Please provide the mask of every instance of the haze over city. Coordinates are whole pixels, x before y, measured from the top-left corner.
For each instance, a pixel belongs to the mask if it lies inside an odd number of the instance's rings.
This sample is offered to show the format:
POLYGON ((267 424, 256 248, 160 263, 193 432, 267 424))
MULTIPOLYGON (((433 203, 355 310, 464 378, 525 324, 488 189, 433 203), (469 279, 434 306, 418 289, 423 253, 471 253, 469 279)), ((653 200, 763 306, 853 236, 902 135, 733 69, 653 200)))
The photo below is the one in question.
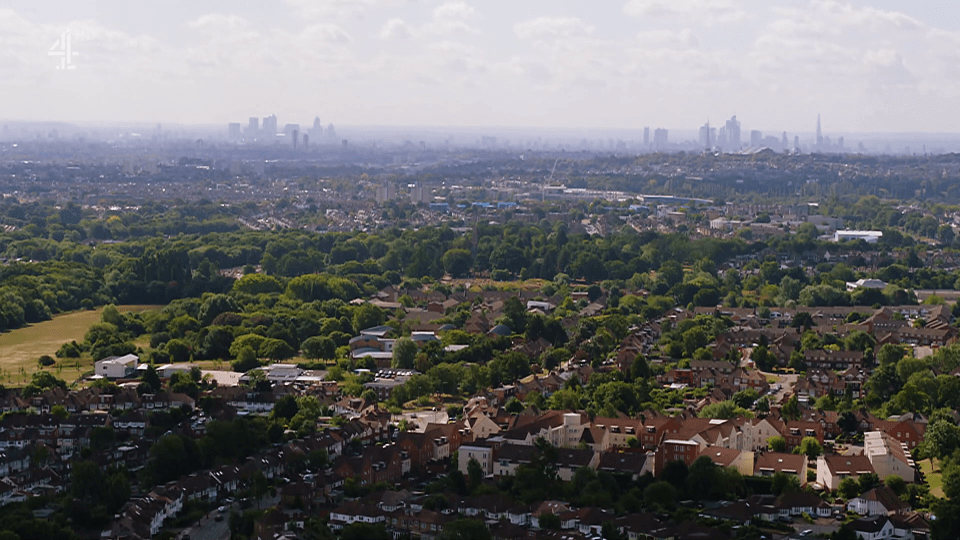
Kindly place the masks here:
POLYGON ((960 121, 960 110, 953 106, 960 83, 960 5, 946 2, 843 1, 641 0, 600 2, 509 1, 290 0, 280 3, 202 1, 184 2, 53 1, 40 3, 12 0, 0 9, 0 92, 5 98, 2 121, 131 122, 219 125, 276 114, 281 120, 306 124, 319 114, 324 124, 367 126, 455 126, 639 130, 645 127, 694 131, 709 120, 716 127, 736 114, 745 128, 812 138, 818 113, 830 134, 874 133, 950 133, 960 121), (71 39, 70 67, 61 65, 64 34, 71 39))

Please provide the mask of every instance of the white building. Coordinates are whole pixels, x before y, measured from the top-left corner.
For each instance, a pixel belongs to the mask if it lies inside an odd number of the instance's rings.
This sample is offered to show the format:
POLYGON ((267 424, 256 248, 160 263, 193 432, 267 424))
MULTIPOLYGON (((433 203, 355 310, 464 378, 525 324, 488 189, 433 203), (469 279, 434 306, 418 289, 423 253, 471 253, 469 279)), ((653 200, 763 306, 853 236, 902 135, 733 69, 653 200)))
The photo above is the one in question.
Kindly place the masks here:
POLYGON ((133 354, 129 354, 124 356, 111 356, 95 362, 95 375, 102 377, 113 379, 128 377, 135 374, 138 364, 138 356, 133 354))
POLYGON ((480 465, 485 477, 493 474, 493 448, 489 446, 477 444, 464 444, 459 447, 458 452, 458 470, 467 476, 468 472, 468 464, 471 459, 476 460, 480 465))
POLYGON ((887 285, 887 283, 878 279, 871 279, 863 278, 855 282, 846 282, 847 291, 852 291, 858 288, 865 288, 884 289, 887 285))
POLYGON ((834 242, 837 242, 851 240, 862 240, 869 244, 876 244, 882 236, 882 231, 840 230, 839 230, 834 233, 834 242))
POLYGON ((868 458, 879 478, 884 479, 890 476, 897 476, 908 482, 915 482, 915 464, 903 444, 885 433, 880 431, 865 432, 864 439, 864 453, 868 458))

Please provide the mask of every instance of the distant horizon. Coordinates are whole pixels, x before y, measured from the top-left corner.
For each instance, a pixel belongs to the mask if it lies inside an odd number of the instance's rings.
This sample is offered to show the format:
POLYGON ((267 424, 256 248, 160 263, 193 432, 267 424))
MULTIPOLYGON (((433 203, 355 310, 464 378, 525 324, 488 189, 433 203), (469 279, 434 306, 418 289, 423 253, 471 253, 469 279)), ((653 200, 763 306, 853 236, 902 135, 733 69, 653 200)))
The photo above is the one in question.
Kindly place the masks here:
MULTIPOLYGON (((463 125, 441 124, 339 124, 331 122, 337 130, 345 129, 370 130, 444 130, 463 131, 486 130, 518 131, 547 133, 554 132, 597 132, 624 133, 636 132, 642 136, 645 128, 650 128, 652 137, 654 129, 667 129, 671 135, 676 134, 696 136, 700 127, 668 127, 651 125, 628 128, 585 126, 559 126, 553 127, 526 125, 463 125)), ((200 122, 196 123, 170 122, 159 120, 125 121, 92 121, 0 119, 0 127, 12 125, 59 125, 86 128, 155 128, 158 123, 164 131, 169 127, 223 131, 225 133, 229 123, 200 122)), ((960 128, 956 131, 846 131, 823 128, 822 133, 827 136, 872 136, 876 137, 897 136, 914 136, 927 137, 956 136, 960 144, 960 128)), ((789 135, 815 135, 815 129, 796 131, 773 128, 761 128, 750 126, 742 131, 742 138, 749 139, 749 130, 757 130, 767 135, 779 135, 785 132, 789 135)), ((304 133, 311 128, 312 124, 285 121, 278 123, 278 134, 282 132, 282 126, 286 124, 298 124, 304 133)), ((723 124, 711 124, 711 128, 719 128, 723 124)), ((243 128, 247 128, 245 122, 239 122, 243 128)), ((329 123, 322 123, 325 128, 329 123)))

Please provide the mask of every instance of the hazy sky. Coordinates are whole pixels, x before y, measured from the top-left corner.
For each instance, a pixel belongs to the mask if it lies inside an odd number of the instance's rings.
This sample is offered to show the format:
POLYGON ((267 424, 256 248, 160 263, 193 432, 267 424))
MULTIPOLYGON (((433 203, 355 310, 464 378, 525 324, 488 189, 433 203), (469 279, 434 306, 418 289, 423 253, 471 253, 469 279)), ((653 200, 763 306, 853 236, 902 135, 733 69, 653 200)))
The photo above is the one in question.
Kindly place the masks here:
POLYGON ((957 132, 960 119, 960 1, 947 0, 480 0, 447 2, 424 0, 0 0, 0 118, 11 120, 124 121, 223 123, 276 113, 280 123, 309 124, 316 115, 326 124, 639 128, 645 126, 690 129, 737 114, 746 129, 813 131, 817 113, 822 113, 825 133, 880 131, 957 132), (62 32, 69 30, 74 57, 71 70, 56 70, 62 59, 49 54, 62 32))

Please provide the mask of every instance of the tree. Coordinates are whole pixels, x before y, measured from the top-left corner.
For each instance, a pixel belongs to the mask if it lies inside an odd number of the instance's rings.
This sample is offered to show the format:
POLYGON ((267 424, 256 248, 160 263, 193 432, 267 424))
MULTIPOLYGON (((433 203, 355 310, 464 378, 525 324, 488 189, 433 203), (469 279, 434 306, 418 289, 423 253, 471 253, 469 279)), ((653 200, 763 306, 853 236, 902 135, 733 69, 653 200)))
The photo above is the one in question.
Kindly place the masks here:
POLYGON ((740 416, 744 416, 750 414, 744 409, 739 407, 732 401, 721 401, 709 405, 703 408, 697 415, 701 418, 728 419, 740 416))
POLYGON ((685 485, 689 470, 687 465, 681 460, 671 460, 665 465, 663 470, 659 475, 660 479, 668 482, 675 487, 680 489, 685 485))
POLYGON ((225 294, 210 294, 205 296, 198 313, 198 318, 202 325, 209 326, 217 316, 223 313, 233 312, 237 312, 238 308, 237 304, 232 297, 225 294))
POLYGON ((797 420, 800 416, 799 404, 797 394, 793 394, 783 407, 781 413, 785 420, 797 420))
POLYGON ((247 346, 239 350, 237 361, 232 362, 231 366, 234 371, 244 373, 262 366, 259 361, 255 352, 251 347, 247 346))
POLYGON ((164 346, 164 350, 170 357, 172 362, 177 363, 183 363, 190 360, 190 346, 183 340, 174 338, 168 341, 164 346))
POLYGON ((490 540, 491 536, 490 532, 483 521, 477 519, 463 518, 451 522, 445 525, 442 532, 438 536, 438 540, 490 540))
POLYGON ((45 371, 41 371, 33 374, 30 382, 24 388, 22 392, 23 396, 27 398, 32 397, 41 393, 46 389, 58 387, 66 391, 66 382, 45 371))
POLYGON ((51 407, 50 413, 54 416, 58 417, 62 420, 66 420, 69 416, 69 412, 64 405, 58 405, 51 407))
POLYGON ((651 507, 657 507, 669 510, 674 509, 676 505, 677 491, 671 483, 664 481, 656 481, 645 488, 643 492, 643 499, 646 506, 651 507))
POLYGON ((601 537, 605 540, 626 540, 626 537, 615 524, 613 521, 604 521, 601 526, 601 537))
POLYGON ((954 501, 960 501, 960 464, 949 462, 942 468, 943 491, 946 497, 954 501))
POLYGON ((269 490, 269 482, 262 472, 258 470, 253 475, 250 482, 251 492, 257 502, 257 508, 260 509, 260 503, 269 490))
MULTIPOLYGON (((802 328, 805 330, 812 328, 815 325, 811 313, 804 311, 802 311, 795 314, 792 321, 792 326, 795 328, 802 328)), ((796 295, 799 296, 799 291, 796 295)))
POLYGON ((158 373, 152 364, 149 364, 142 378, 143 382, 149 385, 150 389, 154 392, 158 392, 162 387, 161 380, 158 373))
POLYGON ((506 412, 513 414, 517 414, 523 411, 525 407, 524 404, 515 397, 511 397, 506 403, 505 408, 506 412))
POLYGON ((942 458, 952 453, 960 444, 960 428, 946 420, 938 420, 928 427, 924 436, 924 444, 929 454, 934 457, 942 458))
POLYGON ((822 446, 815 437, 804 437, 801 441, 799 448, 800 453, 806 455, 811 460, 813 460, 823 452, 822 446))
POLYGON ((392 357, 392 366, 396 368, 405 369, 413 369, 416 356, 418 350, 416 344, 408 337, 402 337, 395 342, 392 357))
POLYGON ((858 479, 858 485, 860 493, 864 493, 877 486, 881 484, 877 474, 873 473, 867 473, 859 476, 858 479))
POLYGON ((775 435, 767 439, 767 446, 771 452, 787 452, 787 440, 781 435, 775 435))
POLYGON ((442 263, 445 270, 454 278, 458 278, 465 277, 469 273, 473 260, 471 253, 465 249, 450 249, 442 256, 442 263))
POLYGON ((385 320, 385 316, 382 310, 373 304, 365 303, 354 309, 353 320, 353 328, 358 331, 369 328, 375 327, 381 325, 385 320))
POLYGON ((320 359, 333 359, 335 356, 336 345, 330 337, 322 336, 313 336, 305 340, 300 344, 305 358, 313 360, 320 359))
POLYGON ((285 394, 276 401, 272 411, 271 410, 271 415, 277 418, 283 418, 288 420, 294 417, 297 413, 299 409, 296 396, 293 394, 285 394))
POLYGON ((709 456, 700 456, 690 467, 686 481, 689 494, 696 500, 710 496, 716 486, 719 473, 719 469, 709 456))
POLYGON ((383 523, 370 524, 361 522, 354 522, 344 527, 340 535, 340 540, 392 540, 392 537, 383 523))
POLYGON ((838 494, 843 498, 848 500, 854 498, 860 494, 860 487, 858 481, 852 478, 845 478, 840 483, 838 487, 838 494))
POLYGON ((785 493, 794 493, 800 491, 800 479, 794 474, 790 474, 782 472, 775 472, 771 485, 771 494, 778 495, 785 493))
POLYGON ((749 409, 756 401, 759 397, 758 392, 751 388, 740 391, 733 395, 732 400, 736 405, 738 407, 745 409, 749 409))
POLYGON ((266 338, 261 344, 259 351, 260 356, 266 358, 276 361, 282 361, 293 357, 297 352, 287 342, 281 339, 271 338, 266 338))
POLYGON ((504 302, 504 315, 505 323, 513 333, 521 334, 526 330, 527 316, 526 308, 517 296, 512 296, 504 302))
POLYGON ((758 345, 751 353, 750 357, 760 371, 768 371, 776 366, 776 357, 769 350, 767 346, 763 345, 758 345))
POLYGON ((468 462, 468 488, 470 493, 474 493, 478 489, 482 482, 484 476, 482 467, 476 459, 471 458, 468 462))
POLYGON ((549 512, 545 512, 540 515, 539 520, 539 525, 541 529, 560 530, 561 526, 561 522, 559 517, 555 514, 549 512))
POLYGON ((900 477, 895 475, 891 475, 884 479, 884 484, 896 494, 899 496, 907 492, 907 485, 905 481, 900 477))

